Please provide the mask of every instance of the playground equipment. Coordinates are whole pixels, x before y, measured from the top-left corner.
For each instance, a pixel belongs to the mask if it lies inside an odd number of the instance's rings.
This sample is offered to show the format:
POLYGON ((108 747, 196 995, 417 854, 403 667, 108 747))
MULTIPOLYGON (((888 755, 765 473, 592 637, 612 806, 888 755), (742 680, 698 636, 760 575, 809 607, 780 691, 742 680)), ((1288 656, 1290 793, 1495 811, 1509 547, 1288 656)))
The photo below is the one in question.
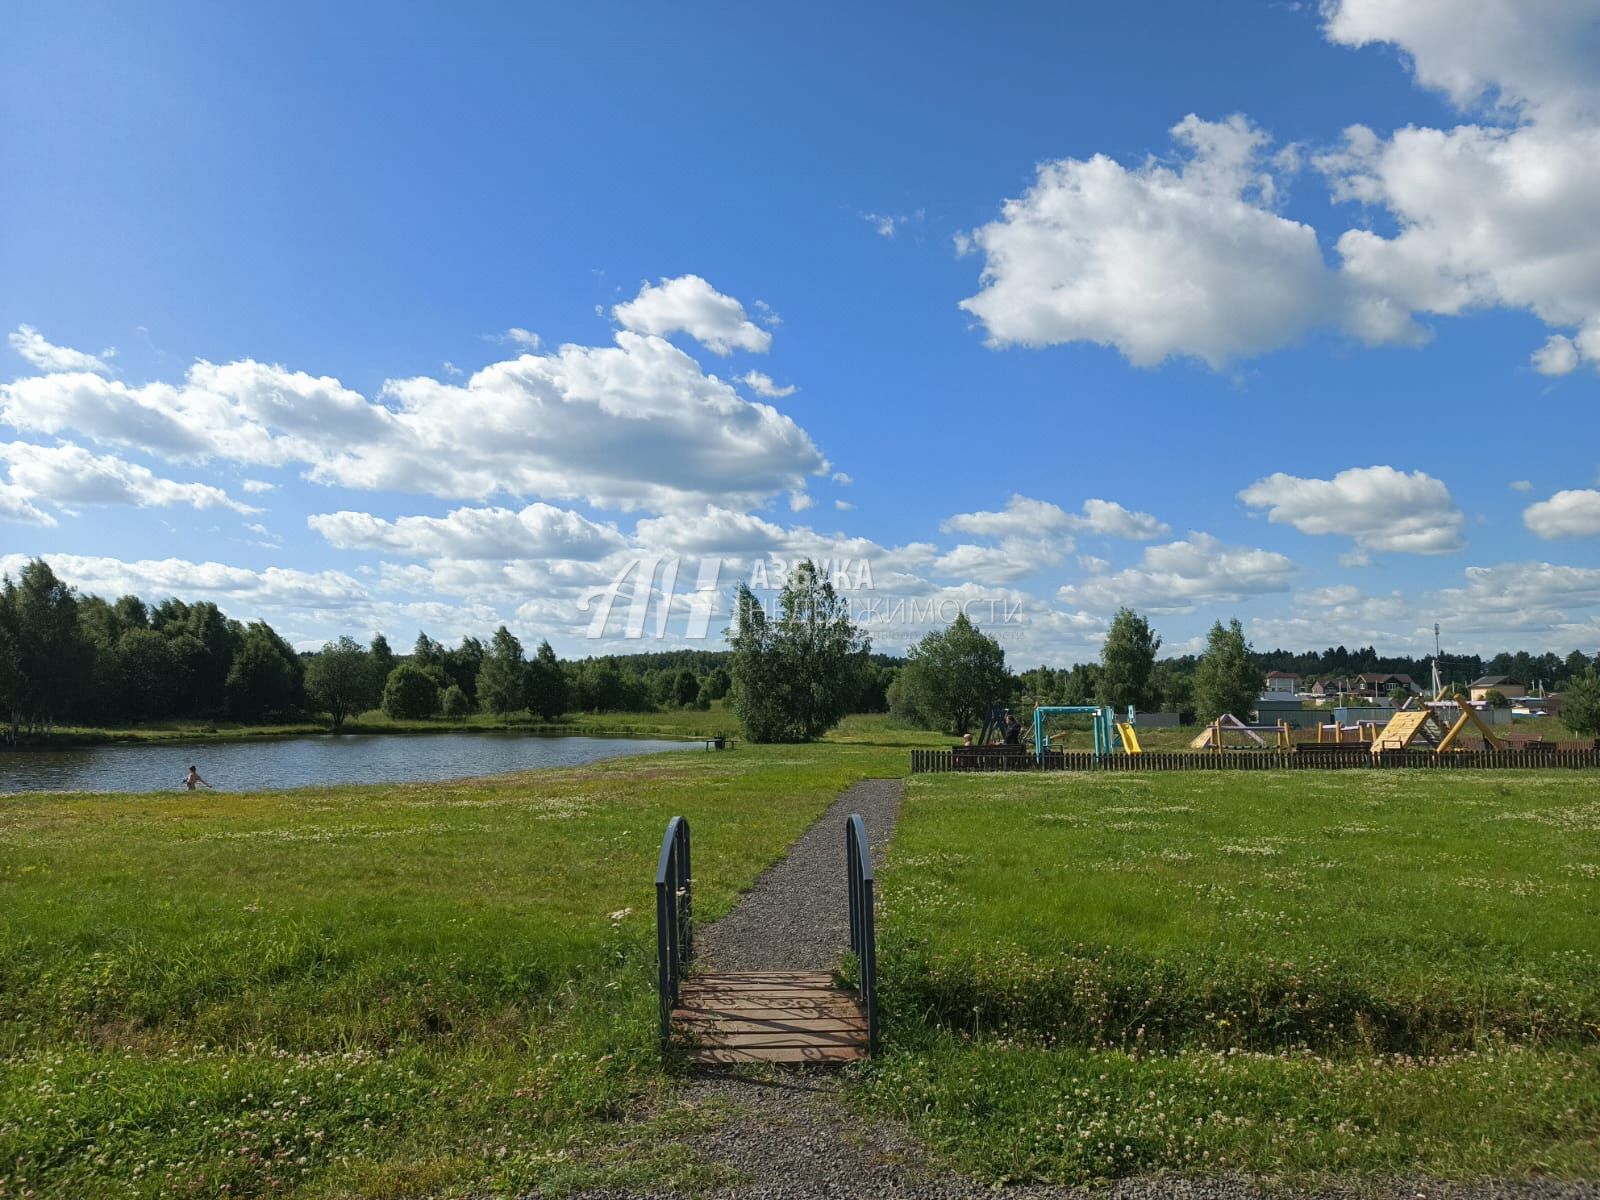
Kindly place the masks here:
POLYGON ((1136 715, 1132 704, 1127 709, 1126 720, 1118 720, 1112 706, 1074 705, 1044 705, 1033 709, 1033 746, 1036 760, 1042 762, 1045 751, 1049 748, 1050 740, 1044 729, 1046 717, 1054 715, 1088 714, 1093 717, 1094 756, 1097 760, 1120 750, 1130 754, 1141 754, 1142 750, 1136 732, 1136 715))
POLYGON ((1360 745, 1372 742, 1376 738, 1379 726, 1376 721, 1358 721, 1353 725, 1343 725, 1336 723, 1318 725, 1316 744, 1341 745, 1360 745))
MULTIPOLYGON (((1005 731, 1004 724, 1005 715, 1011 710, 1005 705, 997 702, 991 705, 989 712, 975 745, 981 747, 1003 743, 1005 731)), ((1027 732, 1026 727, 1021 727, 1019 742, 1026 740, 1027 732)))
POLYGON ((1228 749, 1263 750, 1271 748, 1283 751, 1293 750, 1294 746, 1291 729, 1287 721, 1281 720, 1274 725, 1248 725, 1231 714, 1223 714, 1210 723, 1190 744, 1193 749, 1209 749, 1220 752, 1228 749), (1240 735, 1239 743, 1230 747, 1227 740, 1229 733, 1240 735), (1261 734, 1270 734, 1274 740, 1270 748, 1261 734))
POLYGON ((1505 748, 1505 744, 1478 715, 1465 694, 1458 692, 1452 697, 1443 697, 1441 689, 1441 697, 1413 708, 1410 702, 1395 713, 1371 742, 1372 754, 1379 754, 1389 750, 1406 750, 1418 739, 1440 754, 1462 749, 1457 745, 1460 734, 1470 726, 1475 728, 1489 749, 1498 750, 1505 748), (1447 719, 1455 709, 1453 721, 1447 719))

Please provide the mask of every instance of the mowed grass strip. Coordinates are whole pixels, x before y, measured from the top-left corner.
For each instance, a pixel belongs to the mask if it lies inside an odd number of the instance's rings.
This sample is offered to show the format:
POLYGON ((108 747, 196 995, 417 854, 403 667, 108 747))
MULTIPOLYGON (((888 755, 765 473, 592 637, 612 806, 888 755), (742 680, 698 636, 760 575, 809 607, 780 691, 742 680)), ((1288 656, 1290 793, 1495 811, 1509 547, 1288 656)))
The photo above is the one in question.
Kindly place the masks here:
POLYGON ((1394 773, 913 778, 882 889, 880 987, 892 1051, 865 1076, 863 1099, 900 1116, 984 1177, 1076 1182, 1157 1171, 1304 1174, 1600 1176, 1600 789, 1594 775, 1551 771, 1450 778, 1394 773))
POLYGON ((668 817, 682 812, 695 830, 696 916, 714 920, 851 781, 900 767, 903 748, 836 744, 678 753, 567 770, 428 785, 313 789, 265 794, 8 798, 0 808, 0 1194, 406 1195, 689 1174, 697 1169, 649 1137, 603 1124, 639 1107, 662 1080, 654 1028, 654 866, 668 817))

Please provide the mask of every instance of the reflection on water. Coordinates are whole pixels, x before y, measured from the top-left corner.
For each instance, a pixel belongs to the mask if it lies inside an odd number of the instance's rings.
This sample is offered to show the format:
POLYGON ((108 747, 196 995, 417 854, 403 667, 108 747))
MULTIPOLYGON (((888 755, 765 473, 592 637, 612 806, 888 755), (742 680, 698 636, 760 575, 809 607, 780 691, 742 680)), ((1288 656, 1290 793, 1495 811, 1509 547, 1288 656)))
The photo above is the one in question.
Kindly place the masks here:
POLYGON ((316 736, 236 743, 110 745, 54 750, 0 750, 0 794, 31 791, 146 792, 180 791, 190 763, 216 790, 239 791, 332 784, 442 780, 546 767, 581 765, 602 759, 685 748, 683 742, 624 738, 535 736, 512 733, 453 733, 449 734, 316 736))

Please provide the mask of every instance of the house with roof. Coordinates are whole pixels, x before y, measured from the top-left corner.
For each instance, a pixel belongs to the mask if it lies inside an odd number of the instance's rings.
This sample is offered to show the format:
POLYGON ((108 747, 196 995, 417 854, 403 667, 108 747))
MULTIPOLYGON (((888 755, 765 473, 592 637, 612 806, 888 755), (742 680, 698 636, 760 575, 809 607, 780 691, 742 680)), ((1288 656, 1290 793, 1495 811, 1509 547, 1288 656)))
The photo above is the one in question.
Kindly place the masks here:
POLYGON ((1266 674, 1264 694, 1270 696, 1298 695, 1301 687, 1302 677, 1296 673, 1280 671, 1272 671, 1266 674))
POLYGON ((1509 700, 1517 700, 1527 697, 1527 685, 1511 677, 1500 675, 1487 675, 1473 681, 1469 686, 1469 699, 1475 703, 1484 703, 1490 691, 1497 691, 1509 700))
POLYGON ((1309 689, 1312 696, 1318 699, 1335 700, 1344 695, 1354 694, 1357 690, 1355 682, 1349 679, 1338 677, 1333 677, 1316 681, 1309 689))
POLYGON ((1356 689, 1365 696, 1378 700, 1386 699, 1396 688, 1402 689, 1409 695, 1416 695, 1420 690, 1409 674, 1397 673, 1362 673, 1356 677, 1356 689))

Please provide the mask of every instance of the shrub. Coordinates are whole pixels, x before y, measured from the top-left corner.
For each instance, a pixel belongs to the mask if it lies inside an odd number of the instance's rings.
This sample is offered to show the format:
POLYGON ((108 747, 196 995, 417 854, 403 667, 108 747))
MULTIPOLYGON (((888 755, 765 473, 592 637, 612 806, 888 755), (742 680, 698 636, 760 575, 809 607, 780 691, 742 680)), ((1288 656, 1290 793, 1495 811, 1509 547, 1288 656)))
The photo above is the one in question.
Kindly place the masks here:
POLYGON ((423 719, 438 713, 440 705, 440 690, 434 679, 422 669, 409 664, 402 664, 392 671, 385 685, 382 702, 383 711, 393 719, 423 719))
POLYGON ((452 684, 443 693, 441 699, 441 711, 444 716, 454 718, 462 717, 470 714, 474 711, 474 707, 464 691, 459 685, 452 684))

